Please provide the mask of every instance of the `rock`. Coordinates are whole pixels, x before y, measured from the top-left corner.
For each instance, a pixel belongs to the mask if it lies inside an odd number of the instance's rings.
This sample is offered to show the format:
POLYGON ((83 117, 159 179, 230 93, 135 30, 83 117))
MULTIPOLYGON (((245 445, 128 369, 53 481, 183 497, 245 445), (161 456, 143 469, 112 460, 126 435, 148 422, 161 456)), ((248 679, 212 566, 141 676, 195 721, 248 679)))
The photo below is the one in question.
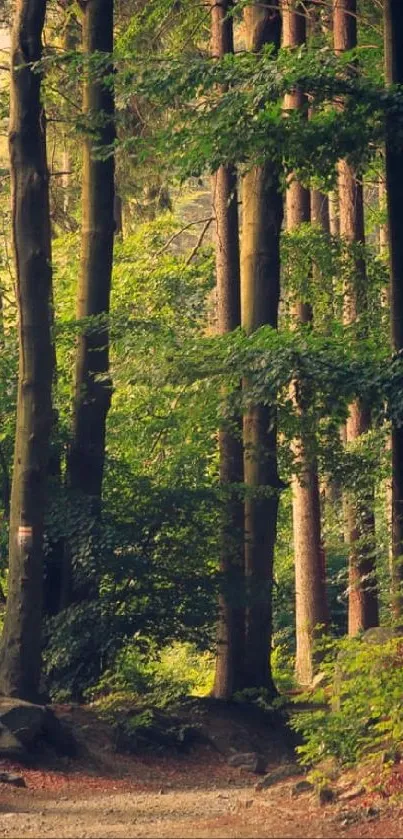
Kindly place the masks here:
POLYGON ((323 806, 329 803, 333 803, 336 799, 337 795, 334 789, 326 785, 324 785, 319 788, 318 793, 318 800, 320 805, 323 806))
POLYGON ((248 799, 246 800, 245 801, 245 808, 248 809, 252 807, 254 803, 254 799, 248 799))
POLYGON ((268 788, 278 783, 296 775, 303 774, 304 770, 302 767, 297 764, 284 764, 268 774, 256 785, 255 789, 258 791, 268 788))
POLYGON ((51 708, 48 705, 45 709, 42 730, 42 737, 55 751, 58 756, 63 757, 76 757, 78 750, 77 743, 71 730, 68 725, 57 717, 51 708))
POLYGON ((301 780, 294 785, 291 790, 291 797, 296 797, 304 793, 311 792, 314 790, 313 784, 306 780, 301 780))
POLYGON ((380 817, 381 812, 379 808, 372 806, 370 806, 365 809, 365 815, 368 819, 372 820, 377 819, 380 817))
POLYGON ((7 727, 0 723, 0 757, 14 757, 19 758, 25 755, 25 750, 21 742, 17 739, 13 733, 9 731, 7 727))
POLYGON ((0 783, 4 783, 12 785, 18 787, 26 787, 25 779, 21 776, 13 773, 7 772, 0 772, 0 783))
POLYGON ((24 746, 28 747, 32 745, 37 738, 43 726, 46 712, 43 706, 37 705, 17 699, 5 697, 0 698, 0 721, 20 742, 24 746))
POLYGON ((362 786, 356 785, 358 786, 353 787, 350 789, 340 793, 338 797, 340 801, 349 801, 360 796, 365 792, 365 788, 362 786))
POLYGON ((244 771, 250 772, 256 774, 264 774, 266 767, 266 759, 261 755, 255 752, 251 752, 247 753, 236 753, 228 758, 228 765, 239 768, 244 771))
POLYGON ((342 809, 335 818, 334 821, 340 823, 342 827, 345 827, 353 825, 362 820, 362 815, 361 811, 353 810, 346 810, 342 809))

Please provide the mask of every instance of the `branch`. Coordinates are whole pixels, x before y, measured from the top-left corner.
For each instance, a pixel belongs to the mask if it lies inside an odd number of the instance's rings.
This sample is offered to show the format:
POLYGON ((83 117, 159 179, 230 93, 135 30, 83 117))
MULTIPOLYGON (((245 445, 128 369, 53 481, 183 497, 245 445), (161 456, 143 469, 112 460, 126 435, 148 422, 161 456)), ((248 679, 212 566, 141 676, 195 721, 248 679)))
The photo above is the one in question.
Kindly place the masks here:
POLYGON ((173 241, 181 235, 187 230, 191 227, 195 225, 204 223, 210 225, 213 220, 214 220, 214 216, 209 216, 211 217, 196 220, 188 223, 178 231, 173 234, 159 251, 157 251, 156 256, 161 255, 170 245, 173 241))
POLYGON ((186 266, 188 266, 196 254, 201 245, 206 234, 213 220, 213 216, 207 220, 197 242, 190 255, 186 261, 186 266))

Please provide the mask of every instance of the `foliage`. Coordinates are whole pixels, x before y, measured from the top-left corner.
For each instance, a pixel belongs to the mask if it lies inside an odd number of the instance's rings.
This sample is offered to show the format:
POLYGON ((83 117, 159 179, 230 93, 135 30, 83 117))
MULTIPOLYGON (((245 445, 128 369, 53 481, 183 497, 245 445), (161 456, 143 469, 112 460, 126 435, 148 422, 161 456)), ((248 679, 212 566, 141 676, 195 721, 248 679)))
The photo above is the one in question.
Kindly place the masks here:
POLYGON ((327 642, 325 658, 321 666, 325 679, 316 692, 307 697, 312 704, 325 703, 324 709, 296 713, 293 722, 294 728, 303 735, 304 742, 298 749, 303 764, 314 764, 326 757, 333 757, 346 765, 351 765, 368 758, 372 759, 378 753, 398 747, 403 739, 403 712, 401 700, 401 688, 403 676, 403 646, 401 637, 391 637, 387 640, 366 639, 364 634, 364 638, 348 639, 327 642))
POLYGON ((192 644, 178 641, 159 650, 147 637, 142 638, 137 635, 119 651, 111 669, 105 672, 98 684, 91 691, 87 691, 87 695, 106 698, 98 700, 104 709, 114 703, 114 697, 131 697, 159 707, 167 706, 184 696, 201 696, 206 694, 212 689, 214 659, 210 652, 201 652, 192 644))

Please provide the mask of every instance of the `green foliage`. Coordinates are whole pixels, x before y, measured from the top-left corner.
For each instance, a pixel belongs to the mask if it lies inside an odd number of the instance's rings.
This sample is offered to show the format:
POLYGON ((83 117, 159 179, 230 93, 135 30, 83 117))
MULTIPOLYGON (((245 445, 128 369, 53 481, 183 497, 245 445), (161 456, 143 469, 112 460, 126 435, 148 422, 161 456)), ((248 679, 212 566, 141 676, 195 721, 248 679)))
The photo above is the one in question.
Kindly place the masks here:
POLYGON ((119 651, 111 668, 105 672, 97 685, 86 694, 92 698, 101 696, 101 707, 106 708, 114 704, 114 697, 129 697, 160 707, 167 706, 184 696, 202 696, 208 694, 212 688, 214 669, 214 660, 212 654, 206 651, 201 653, 192 643, 176 642, 160 650, 147 637, 143 638, 137 635, 119 651))
POLYGON ((403 712, 401 700, 401 689, 403 677, 403 646, 401 638, 391 637, 387 640, 376 641, 363 639, 347 639, 337 642, 328 642, 327 653, 322 665, 324 679, 319 690, 308 697, 315 707, 319 701, 326 704, 323 710, 312 710, 296 714, 293 721, 294 728, 303 735, 304 743, 298 748, 303 764, 314 764, 326 757, 334 757, 344 765, 352 765, 369 757, 373 759, 376 754, 398 746, 403 741, 403 712))

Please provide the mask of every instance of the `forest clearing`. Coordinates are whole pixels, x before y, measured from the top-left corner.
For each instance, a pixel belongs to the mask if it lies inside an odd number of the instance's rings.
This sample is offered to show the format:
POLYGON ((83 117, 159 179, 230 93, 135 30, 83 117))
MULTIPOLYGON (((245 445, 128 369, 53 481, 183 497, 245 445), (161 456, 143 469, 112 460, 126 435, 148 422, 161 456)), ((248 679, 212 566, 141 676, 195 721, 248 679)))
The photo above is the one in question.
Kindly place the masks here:
POLYGON ((403 1, 397 0, 0 0, 0 836, 211 837, 403 837, 403 1))

